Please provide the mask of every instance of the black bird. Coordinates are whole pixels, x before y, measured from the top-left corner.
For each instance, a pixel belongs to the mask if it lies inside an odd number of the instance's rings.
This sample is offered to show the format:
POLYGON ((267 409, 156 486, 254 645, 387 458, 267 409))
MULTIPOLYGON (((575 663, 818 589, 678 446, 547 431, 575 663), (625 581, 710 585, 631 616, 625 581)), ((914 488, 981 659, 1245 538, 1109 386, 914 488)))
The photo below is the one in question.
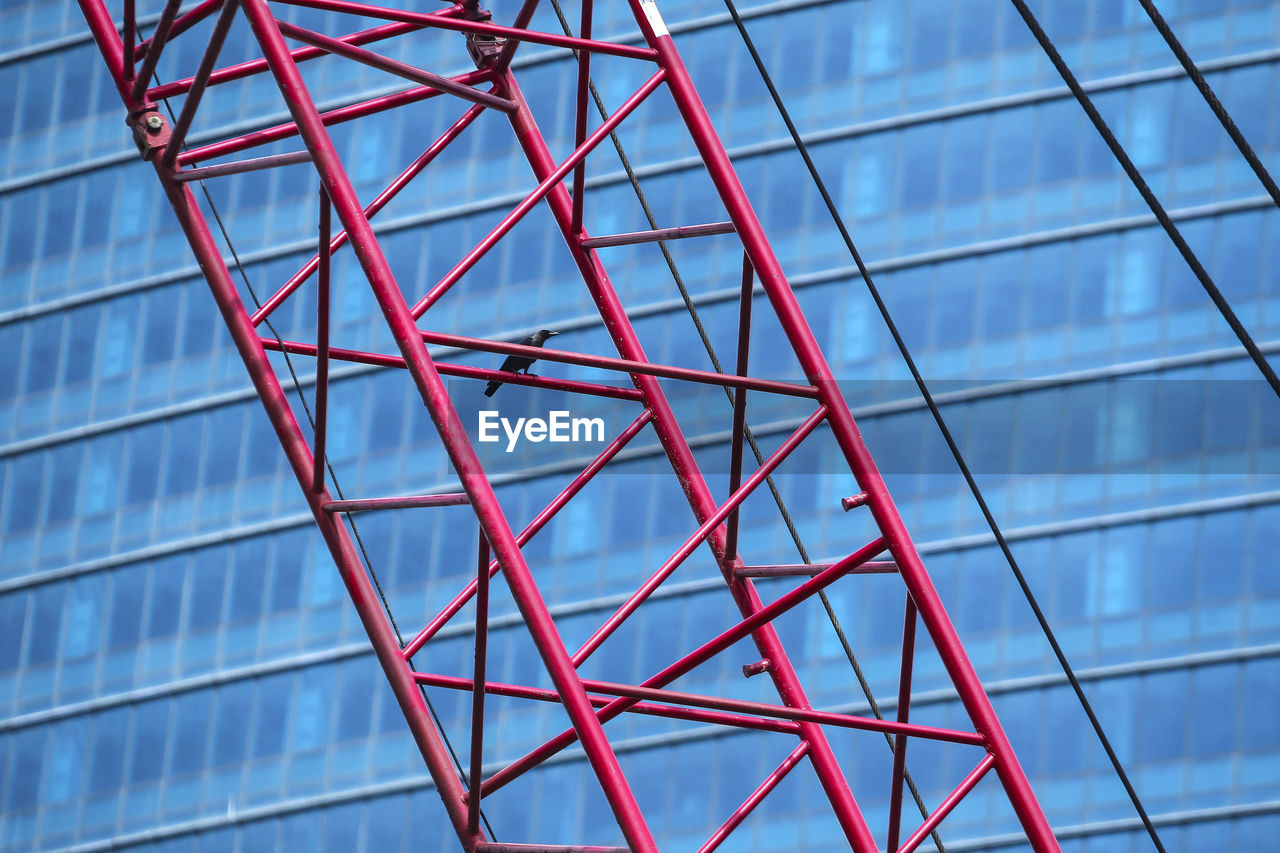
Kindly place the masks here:
MULTIPOLYGON (((528 370, 537 359, 532 357, 514 354, 507 357, 499 369, 507 372, 528 374, 528 370)), ((528 346, 542 347, 548 338, 559 334, 558 332, 542 329, 528 336, 520 342, 521 345, 528 346)), ((498 380, 491 380, 488 384, 484 393, 486 397, 491 397, 503 383, 498 380)))

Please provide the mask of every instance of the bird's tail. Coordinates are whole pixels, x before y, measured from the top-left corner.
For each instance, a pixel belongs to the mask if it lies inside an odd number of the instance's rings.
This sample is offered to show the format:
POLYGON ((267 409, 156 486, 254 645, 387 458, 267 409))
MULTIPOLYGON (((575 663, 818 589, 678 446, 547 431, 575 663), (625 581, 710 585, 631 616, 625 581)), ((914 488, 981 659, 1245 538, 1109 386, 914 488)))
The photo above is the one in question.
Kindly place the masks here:
POLYGON ((484 393, 485 397, 492 397, 496 390, 500 387, 502 383, 493 379, 488 384, 484 393))

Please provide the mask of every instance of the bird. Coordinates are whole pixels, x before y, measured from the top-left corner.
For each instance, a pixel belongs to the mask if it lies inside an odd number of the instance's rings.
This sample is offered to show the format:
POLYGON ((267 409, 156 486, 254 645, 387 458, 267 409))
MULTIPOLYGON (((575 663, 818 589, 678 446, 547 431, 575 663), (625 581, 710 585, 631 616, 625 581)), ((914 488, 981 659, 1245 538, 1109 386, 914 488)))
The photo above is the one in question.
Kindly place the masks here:
MULTIPOLYGON (((528 370, 537 359, 533 357, 513 354, 505 359, 500 368, 503 372, 520 373, 528 374, 528 370)), ((524 338, 519 344, 526 346, 542 347, 548 338, 559 334, 558 332, 542 329, 524 338)), ((484 393, 485 397, 491 397, 504 382, 498 380, 491 380, 488 384, 484 393)))

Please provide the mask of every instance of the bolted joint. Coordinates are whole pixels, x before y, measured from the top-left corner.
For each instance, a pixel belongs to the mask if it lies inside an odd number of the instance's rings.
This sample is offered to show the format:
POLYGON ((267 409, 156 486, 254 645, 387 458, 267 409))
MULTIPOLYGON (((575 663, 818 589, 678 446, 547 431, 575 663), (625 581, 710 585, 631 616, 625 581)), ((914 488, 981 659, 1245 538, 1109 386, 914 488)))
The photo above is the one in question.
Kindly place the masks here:
MULTIPOLYGON (((502 52, 508 39, 488 34, 476 33, 469 33, 466 37, 466 44, 469 55, 477 68, 484 68, 490 66, 502 52)), ((476 0, 469 0, 465 4, 466 12, 465 16, 468 20, 487 23, 492 21, 492 14, 487 10, 480 9, 476 0)))
POLYGON ((468 51, 473 61, 478 68, 485 68, 495 61, 502 51, 506 43, 506 39, 488 34, 472 33, 467 35, 466 42, 468 51))
POLYGON ((154 159, 159 152, 169 144, 171 136, 171 130, 167 122, 155 109, 151 108, 130 115, 126 120, 132 131, 134 141, 143 159, 147 161, 154 159))
POLYGON ((753 663, 742 666, 742 671, 745 678, 750 678, 770 670, 772 665, 769 659, 765 658, 753 663))

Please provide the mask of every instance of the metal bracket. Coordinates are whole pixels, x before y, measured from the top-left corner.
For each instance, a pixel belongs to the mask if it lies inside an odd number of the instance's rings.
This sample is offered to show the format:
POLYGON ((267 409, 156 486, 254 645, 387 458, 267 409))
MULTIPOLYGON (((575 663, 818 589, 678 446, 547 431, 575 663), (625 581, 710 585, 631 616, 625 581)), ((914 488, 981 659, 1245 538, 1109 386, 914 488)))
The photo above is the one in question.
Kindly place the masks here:
MULTIPOLYGON (((466 47, 477 68, 484 68, 496 60, 505 46, 507 39, 487 34, 477 33, 469 33, 466 37, 466 47)), ((476 9, 466 16, 468 20, 488 23, 492 21, 492 15, 490 11, 476 9)))
POLYGON ((130 115, 126 120, 133 133, 133 139, 143 160, 150 161, 169 144, 171 137, 171 129, 167 121, 155 109, 151 108, 130 115))

